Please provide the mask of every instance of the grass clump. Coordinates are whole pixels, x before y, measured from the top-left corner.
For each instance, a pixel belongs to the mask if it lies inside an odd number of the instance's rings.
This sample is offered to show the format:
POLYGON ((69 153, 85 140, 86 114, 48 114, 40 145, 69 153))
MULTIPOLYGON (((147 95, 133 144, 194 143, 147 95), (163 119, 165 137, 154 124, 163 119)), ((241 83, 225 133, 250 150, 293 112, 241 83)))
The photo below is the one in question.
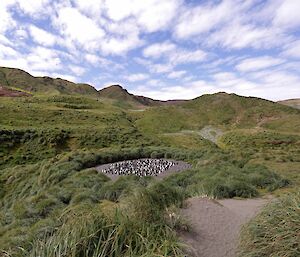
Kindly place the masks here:
MULTIPOLYGON (((82 206, 97 206, 104 201, 108 201, 112 204, 121 205, 122 214, 119 223, 125 222, 127 217, 130 221, 130 231, 136 231, 136 239, 140 234, 150 240, 154 250, 159 252, 164 250, 156 250, 166 243, 151 239, 149 233, 154 234, 157 225, 163 234, 171 230, 161 218, 167 206, 176 204, 182 199, 181 192, 174 188, 162 185, 161 187, 156 186, 152 177, 142 178, 134 176, 121 177, 116 181, 112 181, 106 176, 91 168, 99 164, 127 159, 149 157, 153 152, 158 153, 167 152, 171 155, 177 155, 179 150, 174 149, 149 148, 113 149, 97 152, 79 151, 60 155, 48 160, 44 160, 32 165, 21 165, 10 168, 3 169, 0 174, 1 189, 0 208, 1 223, 0 228, 0 246, 13 256, 22 256, 26 255, 19 249, 24 249, 27 255, 33 252, 32 243, 40 241, 47 245, 50 241, 49 234, 56 237, 56 231, 60 231, 65 221, 59 221, 62 216, 71 209, 76 209, 82 206), (132 225, 137 219, 142 220, 137 227, 132 225), (131 201, 131 197, 136 197, 135 201, 131 201), (152 226, 152 230, 148 230, 148 225, 152 226), (130 215, 129 219, 126 215, 130 215)), ((115 229, 123 228, 123 223, 116 227, 115 221, 105 220, 99 226, 113 228, 109 233, 114 233, 115 229)), ((190 156, 190 152, 181 151, 181 157, 190 156)), ((93 208, 83 207, 86 212, 96 212, 93 208)), ((104 206, 98 217, 104 219, 101 215, 106 211, 104 206)), ((61 239, 67 237, 62 230, 61 239)), ((169 244, 167 238, 161 235, 164 240, 169 244)), ((143 250, 136 251, 142 254, 143 250)), ((86 233, 90 233, 88 227, 86 233)), ((67 244, 73 245, 71 241, 67 244)), ((121 256, 117 254, 110 256, 121 256)))
POLYGON ((214 165, 216 164, 211 164, 197 168, 192 169, 188 171, 173 175, 165 179, 165 183, 183 189, 188 196, 205 195, 215 198, 227 198, 240 197, 245 198, 258 196, 261 189, 271 191, 288 185, 289 181, 283 178, 262 165, 246 165, 240 169, 240 167, 224 161, 222 164, 214 165))
POLYGON ((178 198, 171 188, 163 187, 165 198, 163 202, 157 201, 158 187, 154 186, 147 189, 136 190, 132 195, 124 198, 118 203, 107 201, 94 205, 87 204, 83 205, 77 205, 66 210, 60 218, 61 225, 51 234, 46 236, 42 239, 35 240, 28 255, 34 257, 40 256, 41 257, 64 256, 75 257, 124 256, 183 256, 175 234, 167 223, 164 214, 167 206, 179 203, 178 198))
POLYGON ((240 244, 240 250, 239 257, 253 257, 262 256, 275 257, 279 256, 292 257, 296 257, 300 256, 300 226, 299 228, 300 220, 300 191, 296 193, 291 193, 274 200, 255 218, 247 225, 243 228, 240 244))

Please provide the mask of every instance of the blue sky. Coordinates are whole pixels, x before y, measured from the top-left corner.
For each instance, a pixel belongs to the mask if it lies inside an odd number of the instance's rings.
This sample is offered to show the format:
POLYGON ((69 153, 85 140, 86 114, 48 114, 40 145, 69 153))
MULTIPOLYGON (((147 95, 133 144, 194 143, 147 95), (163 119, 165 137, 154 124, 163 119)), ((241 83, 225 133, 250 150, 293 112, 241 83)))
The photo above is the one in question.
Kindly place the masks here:
POLYGON ((64 78, 72 81, 89 83, 99 89, 112 84, 120 84, 131 92, 157 99, 190 99, 206 93, 225 92, 276 100, 300 97, 300 0, 225 0, 221 1, 189 0, 0 0, 0 66, 18 67, 36 76, 48 76, 64 78))

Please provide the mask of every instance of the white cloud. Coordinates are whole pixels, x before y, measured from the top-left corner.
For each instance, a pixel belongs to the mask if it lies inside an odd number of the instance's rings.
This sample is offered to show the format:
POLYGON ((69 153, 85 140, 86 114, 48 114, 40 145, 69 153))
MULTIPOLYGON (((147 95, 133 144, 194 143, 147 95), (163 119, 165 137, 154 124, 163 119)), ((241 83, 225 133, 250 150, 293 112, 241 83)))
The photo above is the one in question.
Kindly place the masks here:
POLYGON ((263 57, 249 58, 244 60, 239 63, 236 67, 237 70, 245 72, 250 71, 254 71, 272 67, 276 66, 285 62, 285 60, 268 56, 261 56, 263 57))
POLYGON ((271 48, 275 46, 281 46, 293 39, 281 24, 285 22, 295 27, 300 24, 299 5, 296 0, 284 0, 286 1, 275 0, 264 3, 254 0, 245 1, 235 0, 224 0, 222 1, 207 1, 195 7, 187 7, 183 13, 179 17, 173 33, 176 38, 180 39, 191 40, 210 47, 215 46, 224 47, 228 49, 257 48, 271 48), (298 6, 293 9, 294 5, 298 6), (275 21, 272 23, 273 17, 275 21), (289 17, 289 11, 291 14, 289 17))
POLYGON ((207 55, 204 51, 200 50, 198 50, 192 51, 183 49, 179 49, 179 50, 173 52, 169 57, 170 62, 176 65, 185 63, 200 62, 206 59, 207 55))
POLYGON ((34 41, 42 45, 47 46, 53 46, 56 42, 57 41, 56 38, 53 34, 46 31, 33 25, 30 25, 29 30, 32 37, 34 41))
POLYGON ((164 42, 162 43, 156 43, 151 45, 147 47, 143 50, 143 55, 146 57, 158 58, 175 50, 176 50, 176 45, 172 43, 168 42, 164 42))
POLYGON ((58 51, 52 49, 41 47, 35 47, 30 49, 30 51, 24 54, 16 51, 13 51, 11 55, 5 57, 7 58, 1 60, 0 65, 9 67, 18 68, 22 69, 29 72, 33 74, 37 74, 39 72, 50 73, 55 71, 62 70, 63 67, 61 59, 58 51))
MULTIPOLYGON (((158 79, 150 79, 152 80, 148 80, 146 83, 146 86, 144 88, 146 89, 148 87, 164 87, 166 86, 164 82, 158 79)), ((140 86, 139 88, 141 88, 140 86)))
POLYGON ((11 47, 3 45, 0 42, 0 58, 7 59, 5 58, 17 57, 19 54, 16 50, 11 47))
MULTIPOLYGON (((175 66, 181 64, 195 62, 200 62, 207 58, 207 53, 199 49, 197 50, 192 50, 181 48, 172 43, 168 42, 162 42, 164 43, 159 43, 153 44, 147 47, 143 50, 143 55, 146 57, 151 57, 155 59, 160 58, 158 57, 163 57, 167 60, 167 64, 163 65, 166 67, 167 66, 172 67, 170 66, 175 66)), ((148 66, 154 65, 150 63, 148 66)), ((161 70, 160 67, 159 70, 161 70)), ((164 72, 166 72, 165 69, 164 72)))
POLYGON ((130 37, 114 37, 108 38, 101 42, 101 48, 104 54, 109 55, 109 54, 116 55, 120 55, 125 54, 129 51, 138 47, 144 44, 144 41, 139 38, 138 35, 133 35, 130 37))
POLYGON ((181 70, 179 71, 174 71, 170 73, 169 73, 167 77, 171 79, 176 79, 180 78, 186 74, 187 72, 185 70, 181 70))
POLYGON ((92 54, 86 54, 84 57, 88 62, 94 65, 100 62, 100 57, 98 55, 92 54))
POLYGON ((295 41, 285 46, 285 51, 284 49, 283 55, 293 58, 298 59, 300 59, 300 40, 296 40, 298 41, 295 41))
POLYGON ((273 28, 261 27, 249 24, 244 25, 237 23, 233 23, 224 27, 208 36, 207 40, 205 42, 210 46, 216 45, 227 48, 232 49, 240 49, 249 47, 256 48, 269 48, 282 45, 286 41, 290 39, 281 31, 273 28))
POLYGON ((84 67, 75 65, 69 65, 69 69, 76 75, 79 76, 83 75, 86 71, 86 69, 84 67))
POLYGON ((136 90, 132 90, 133 93, 138 95, 142 95, 153 98, 154 99, 166 100, 173 99, 191 99, 203 94, 208 93, 213 93, 217 90, 214 86, 210 85, 204 81, 193 81, 193 82, 183 86, 169 85, 165 85, 161 87, 155 87, 151 88, 143 87, 137 88, 136 90))
POLYGON ((277 9, 275 15, 275 17, 273 21, 274 25, 287 28, 299 28, 300 24, 300 5, 298 0, 283 0, 285 1, 281 1, 281 5, 277 9))
POLYGON ((164 64, 165 63, 159 63, 157 64, 152 64, 148 66, 149 70, 154 73, 167 73, 172 71, 174 66, 168 63, 164 64))
POLYGON ((12 16, 12 15, 9 10, 10 6, 15 2, 13 1, 9 1, 0 1, 0 34, 4 33, 5 32, 10 29, 13 29, 16 25, 16 23, 12 16))
POLYGON ((123 22, 119 22, 107 21, 103 24, 104 27, 108 32, 105 38, 101 42, 100 46, 103 54, 108 55, 108 54, 115 55, 125 55, 129 51, 137 48, 145 44, 146 42, 140 38, 140 33, 139 28, 136 22, 132 17, 123 22))
POLYGON ((8 38, 3 35, 0 34, 0 43, 7 45, 10 45, 11 47, 12 44, 8 38))
POLYGON ((228 81, 236 80, 237 78, 235 74, 231 72, 221 72, 213 74, 213 79, 214 77, 215 81, 221 82, 228 81))
POLYGON ((100 0, 72 0, 73 3, 74 1, 75 6, 78 7, 79 10, 88 16, 93 15, 94 18, 100 17, 101 13, 103 10, 104 5, 104 1, 100 0))
POLYGON ((176 25, 174 32, 176 37, 185 39, 199 34, 208 32, 213 29, 217 26, 230 20, 234 16, 237 11, 237 7, 242 5, 240 2, 236 3, 233 1, 222 1, 217 5, 207 4, 192 8, 187 8, 181 17, 180 16, 176 25))
POLYGON ((33 51, 27 55, 26 54, 26 58, 30 67, 30 69, 37 70, 51 71, 58 70, 62 69, 62 64, 61 60, 56 51, 48 48, 41 47, 37 47, 31 50, 33 51))
POLYGON ((28 38, 28 34, 26 30, 24 29, 19 29, 15 30, 15 33, 14 33, 16 37, 20 40, 24 40, 28 38))
MULTIPOLYGON (((56 73, 47 73, 47 75, 54 78, 58 78, 70 81, 71 82, 78 83, 79 81, 78 82, 78 77, 68 74, 56 73)), ((40 73, 40 76, 45 76, 45 73, 40 73)), ((36 74, 35 76, 37 76, 36 74)))
POLYGON ((35 18, 43 18, 45 14, 50 14, 48 13, 52 12, 50 5, 51 0, 25 0, 27 1, 21 0, 16 0, 17 3, 22 12, 31 16, 35 18))
POLYGON ((149 75, 144 73, 135 73, 137 74, 132 74, 125 77, 125 79, 131 82, 141 81, 145 80, 149 78, 149 75))
POLYGON ((138 25, 148 32, 152 32, 164 29, 170 25, 170 23, 175 16, 180 5, 182 1, 178 0, 166 0, 162 1, 158 0, 146 0, 142 1, 138 0, 121 0, 123 1, 115 0, 105 0, 105 7, 109 18, 115 21, 120 21, 130 17, 134 17, 137 21, 138 25))
POLYGON ((88 50, 92 50, 99 49, 100 43, 105 35, 105 33, 102 28, 99 27, 93 20, 82 14, 75 8, 67 7, 58 10, 58 16, 54 20, 54 24, 59 31, 64 37, 69 39, 77 43, 83 48, 88 50))
MULTIPOLYGON (((149 2, 149 6, 145 6, 144 11, 138 16, 138 20, 139 24, 143 26, 148 32, 153 32, 155 31, 164 29, 170 25, 170 23, 176 14, 181 1, 175 0, 166 0, 162 1, 158 0, 150 0, 146 1, 142 1, 143 3, 148 2, 149 2)), ((140 0, 138 1, 141 2, 140 0)))
POLYGON ((237 74, 228 72, 220 73, 214 75, 210 78, 210 82, 203 80, 196 80, 185 83, 179 83, 182 85, 165 85, 161 87, 150 88, 148 87, 138 87, 133 93, 150 97, 156 99, 166 100, 171 99, 191 99, 204 94, 208 94, 220 92, 234 93, 246 96, 254 96, 274 100, 274 101, 291 98, 299 95, 300 81, 300 77, 286 72, 261 71, 252 73, 250 78, 239 77, 237 74), (287 90, 282 90, 283 87, 287 90))
POLYGON ((57 75, 67 73, 69 79, 74 80, 89 68, 88 80, 102 83, 109 80, 121 79, 133 82, 141 81, 139 91, 151 94, 155 98, 191 98, 201 94, 221 91, 234 92, 239 94, 260 96, 275 99, 279 97, 299 96, 299 74, 300 44, 299 39, 300 13, 298 0, 219 0, 215 1, 155 0, 54 0, 0 0, 0 64, 24 69, 35 74, 57 75), (144 65, 150 74, 140 73, 139 65, 144 65), (129 74, 125 69, 129 67, 133 74, 129 74), (175 79, 167 86, 168 79, 175 79))
POLYGON ((95 54, 87 54, 85 55, 84 56, 85 60, 91 64, 95 66, 104 66, 102 65, 110 66, 110 68, 113 64, 114 63, 110 61, 95 54))

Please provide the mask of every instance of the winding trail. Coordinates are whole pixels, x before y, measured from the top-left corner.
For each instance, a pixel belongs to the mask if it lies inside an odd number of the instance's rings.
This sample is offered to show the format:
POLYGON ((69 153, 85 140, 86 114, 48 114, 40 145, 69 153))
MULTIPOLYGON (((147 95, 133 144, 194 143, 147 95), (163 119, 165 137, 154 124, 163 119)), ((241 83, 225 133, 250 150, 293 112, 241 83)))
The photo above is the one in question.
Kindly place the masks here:
POLYGON ((181 232, 180 237, 184 243, 190 246, 186 250, 186 256, 191 257, 235 257, 238 245, 239 235, 242 226, 257 214, 263 206, 269 202, 271 198, 246 199, 240 200, 232 199, 218 200, 218 201, 205 198, 192 198, 187 201, 187 208, 181 210, 181 214, 191 223, 191 231, 187 232, 181 232))

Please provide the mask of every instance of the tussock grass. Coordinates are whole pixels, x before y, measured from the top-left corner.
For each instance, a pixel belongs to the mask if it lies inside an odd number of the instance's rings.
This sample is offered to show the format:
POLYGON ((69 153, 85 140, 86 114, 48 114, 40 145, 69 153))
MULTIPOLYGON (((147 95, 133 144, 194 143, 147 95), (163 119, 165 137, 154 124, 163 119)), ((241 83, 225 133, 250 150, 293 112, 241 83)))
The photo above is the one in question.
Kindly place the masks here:
MULTIPOLYGON (((181 191, 166 185, 157 186, 151 178, 140 178, 133 176, 122 177, 116 181, 112 181, 103 174, 99 174, 96 170, 89 168, 99 164, 127 159, 132 159, 151 156, 152 153, 171 156, 175 155, 184 158, 189 158, 191 152, 165 148, 133 148, 120 150, 114 149, 93 153, 79 151, 67 154, 62 154, 51 159, 42 161, 32 165, 16 166, 12 168, 7 168, 1 171, 0 176, 1 185, 0 212, 1 221, 0 230, 0 246, 14 256, 24 256, 24 252, 19 249, 24 249, 27 255, 33 251, 32 243, 36 241, 47 245, 52 239, 48 239, 50 234, 53 239, 55 244, 65 236, 57 237, 65 221, 60 218, 70 209, 82 207, 86 214, 97 212, 91 207, 86 206, 96 206, 104 200, 109 200, 122 205, 122 212, 120 226, 128 217, 132 234, 136 230, 136 238, 143 232, 143 236, 148 238, 158 226, 161 233, 169 234, 172 229, 163 220, 165 209, 170 205, 175 205, 184 198, 181 191), (138 227, 131 224, 140 220, 138 227), (153 231, 148 229, 148 225, 152 226, 153 231)), ((167 240, 166 243, 158 241, 153 236, 150 240, 154 250, 162 255, 163 250, 156 250, 164 245, 171 252, 167 237, 162 235, 160 240, 167 240)), ((99 222, 99 226, 114 225, 116 221, 108 219, 104 214, 106 207, 101 211, 97 210, 104 221, 99 222)), ((146 248, 142 248, 137 252, 142 253, 146 248)), ((175 235, 170 236, 175 243, 175 235)))
POLYGON ((288 185, 289 181, 283 178, 262 165, 246 165, 240 169, 240 167, 227 162, 222 162, 219 164, 210 164, 184 172, 179 174, 175 174, 165 179, 164 183, 181 188, 187 196, 207 195, 214 198, 224 198, 241 197, 245 198, 259 196, 259 190, 263 189, 271 192, 276 189, 284 187, 288 185))
POLYGON ((262 256, 275 257, 279 256, 286 257, 296 257, 300 256, 300 192, 298 191, 297 193, 289 194, 274 200, 255 218, 247 225, 243 229, 240 244, 240 251, 239 256, 242 257, 264 257, 262 256))
POLYGON ((138 190, 130 196, 125 197, 118 203, 114 203, 107 201, 94 205, 86 204, 68 208, 60 217, 61 226, 57 230, 41 239, 35 240, 28 255, 34 257, 69 256, 71 257, 109 256, 182 256, 180 245, 177 241, 176 235, 165 219, 165 210, 168 205, 175 204, 179 204, 178 195, 170 188, 163 187, 164 197, 164 202, 157 201, 158 187, 154 186, 147 189, 138 190))

